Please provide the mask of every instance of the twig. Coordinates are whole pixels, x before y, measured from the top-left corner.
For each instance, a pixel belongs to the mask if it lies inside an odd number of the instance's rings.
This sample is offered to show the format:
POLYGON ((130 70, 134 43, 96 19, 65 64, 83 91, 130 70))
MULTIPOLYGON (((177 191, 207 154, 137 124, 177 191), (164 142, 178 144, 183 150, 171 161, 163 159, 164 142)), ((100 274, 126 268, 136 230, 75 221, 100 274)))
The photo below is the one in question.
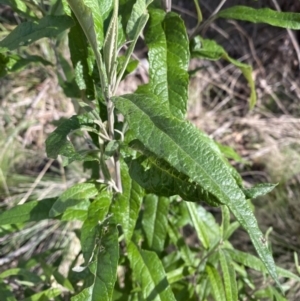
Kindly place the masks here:
POLYGON ((204 28, 206 27, 212 22, 216 19, 216 16, 226 2, 228 0, 222 0, 215 10, 213 12, 209 18, 201 25, 197 26, 196 27, 190 37, 191 38, 195 37, 196 34, 204 28))

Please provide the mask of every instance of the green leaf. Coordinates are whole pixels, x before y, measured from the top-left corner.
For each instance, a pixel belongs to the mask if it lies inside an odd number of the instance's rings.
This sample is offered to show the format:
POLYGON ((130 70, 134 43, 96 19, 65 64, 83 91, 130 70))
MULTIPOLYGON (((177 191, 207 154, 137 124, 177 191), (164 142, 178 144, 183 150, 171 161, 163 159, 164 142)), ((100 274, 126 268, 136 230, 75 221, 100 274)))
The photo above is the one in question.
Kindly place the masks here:
MULTIPOLYGON (((74 68, 76 71, 81 68, 82 70, 82 75, 79 79, 77 75, 76 80, 77 84, 81 90, 85 90, 88 99, 94 99, 94 85, 92 76, 94 61, 94 56, 91 50, 88 45, 86 37, 78 21, 74 15, 73 17, 75 20, 75 25, 71 29, 68 36, 69 47, 71 56, 71 60, 74 68), (82 82, 82 85, 79 83, 82 82)), ((75 73, 78 75, 78 72, 75 73)))
POLYGON ((220 239, 220 232, 219 227, 216 223, 214 219, 209 212, 206 211, 203 207, 190 202, 186 202, 186 205, 189 211, 192 223, 196 231, 199 240, 202 244, 205 249, 208 249, 220 239))
POLYGON ((169 221, 169 225, 167 230, 171 241, 176 247, 179 252, 181 257, 187 266, 191 267, 195 266, 196 262, 195 263, 195 258, 189 247, 186 244, 183 238, 180 234, 179 229, 178 229, 173 225, 175 224, 174 220, 170 219, 169 221))
POLYGON ((223 206, 221 207, 222 213, 222 221, 221 228, 223 240, 227 240, 228 239, 227 234, 228 230, 230 226, 230 212, 228 208, 229 207, 223 206))
POLYGON ((22 57, 16 54, 11 54, 7 56, 5 56, 2 54, 0 54, 0 76, 4 76, 8 73, 16 72, 21 70, 27 66, 28 64, 35 63, 40 63, 44 65, 44 66, 51 65, 53 64, 37 55, 30 55, 26 54, 26 56, 22 57))
POLYGON ((119 141, 115 140, 112 140, 106 145, 104 154, 106 159, 107 159, 113 156, 115 153, 119 148, 119 141))
POLYGON ((236 222, 231 223, 228 227, 226 232, 224 233, 223 234, 223 240, 228 240, 231 236, 240 226, 239 222, 235 221, 236 222))
POLYGON ((92 257, 96 244, 97 237, 97 233, 99 233, 99 229, 100 225, 104 220, 108 212, 111 201, 112 196, 109 194, 104 192, 98 196, 91 204, 88 210, 88 215, 82 226, 81 231, 80 239, 81 241, 82 251, 86 266, 92 258, 92 257))
POLYGON ((29 271, 29 270, 21 268, 12 268, 6 270, 0 274, 0 278, 4 279, 10 276, 22 276, 26 279, 23 280, 25 280, 32 283, 37 283, 42 282, 41 278, 35 273, 29 271))
POLYGON ((71 298, 72 301, 108 301, 112 300, 112 296, 115 283, 117 279, 117 270, 119 255, 118 232, 116 226, 111 224, 102 226, 99 235, 99 242, 96 246, 93 259, 89 266, 89 269, 93 276, 92 283, 77 295, 71 298))
MULTIPOLYGON (((214 295, 214 300, 222 301, 226 301, 224 290, 224 287, 220 276, 218 272, 215 267, 209 264, 207 264, 205 270, 207 272, 210 283, 212 289, 213 297, 214 295)), ((230 299, 228 300, 232 300, 234 299, 230 299)))
POLYGON ((50 158, 56 159, 59 154, 68 158, 70 163, 75 160, 96 160, 96 158, 92 156, 86 156, 86 154, 75 151, 73 144, 68 140, 68 136, 71 132, 79 129, 84 126, 91 126, 93 121, 88 113, 81 115, 75 115, 70 118, 64 121, 58 126, 56 130, 49 135, 46 141, 46 148, 47 156, 50 158))
POLYGON ((149 49, 148 53, 149 65, 149 85, 140 87, 138 91, 144 92, 146 90, 154 94, 160 99, 161 105, 165 105, 170 110, 173 115, 179 118, 184 118, 186 113, 188 93, 189 76, 187 71, 189 62, 189 44, 185 26, 183 20, 176 14, 171 12, 166 14, 161 10, 152 10, 150 14, 150 18, 145 37, 146 43, 149 49))
POLYGON ((67 0, 80 25, 92 48, 94 53, 97 64, 98 69, 101 83, 101 86, 104 90, 107 86, 107 80, 105 68, 100 51, 99 51, 103 45, 104 40, 103 23, 103 19, 104 15, 108 13, 110 9, 111 0, 105 0, 101 1, 101 2, 97 0, 93 1, 75 0, 67 0))
POLYGON ((272 191, 277 185, 278 184, 265 183, 261 183, 263 184, 258 184, 248 189, 243 189, 244 195, 245 193, 246 198, 251 199, 252 199, 256 198, 260 196, 263 196, 272 191))
POLYGON ((253 71, 251 66, 240 62, 230 57, 223 47, 215 42, 214 40, 203 39, 202 37, 198 36, 192 41, 191 52, 191 56, 194 57, 212 60, 214 61, 222 58, 235 66, 240 69, 245 78, 248 82, 250 89, 250 98, 249 100, 250 104, 250 108, 253 108, 256 102, 256 94, 255 85, 253 77, 252 72, 253 71))
POLYGON ((49 215, 50 217, 54 217, 63 213, 64 213, 67 208, 77 205, 78 203, 96 196, 99 192, 98 193, 97 185, 93 183, 80 183, 71 187, 64 192, 56 201, 53 205, 50 211, 49 215))
POLYGON ((0 294, 2 299, 6 301, 17 301, 14 296, 10 289, 10 287, 1 281, 0 282, 0 294))
POLYGON ((111 213, 113 214, 112 218, 116 224, 120 224, 123 230, 126 242, 129 243, 133 234, 133 233, 139 213, 142 200, 144 193, 143 189, 134 181, 130 178, 126 164, 122 162, 121 165, 121 176, 123 188, 123 194, 117 194, 113 201, 111 209, 111 213))
POLYGON ((59 284, 68 290, 72 292, 74 292, 74 289, 69 279, 65 277, 60 273, 56 270, 55 269, 52 273, 53 276, 57 282, 59 284))
POLYGON ((25 301, 33 301, 46 300, 44 299, 48 300, 50 299, 50 300, 62 294, 62 291, 59 289, 55 288, 52 288, 45 290, 41 292, 35 294, 31 296, 24 299, 22 300, 25 301))
POLYGON ((108 82, 110 84, 114 84, 116 76, 116 64, 118 53, 118 24, 119 26, 118 17, 118 0, 114 0, 113 11, 112 16, 110 20, 109 26, 105 37, 103 48, 103 55, 108 82))
POLYGON ((24 204, 15 206, 10 209, 8 209, 0 214, 0 225, 14 224, 32 221, 38 221, 50 218, 49 217, 49 212, 54 203, 56 202, 57 198, 51 198, 38 201, 34 201, 28 202, 24 204))
POLYGON ((139 27, 138 29, 140 20, 143 16, 143 15, 148 14, 147 11, 147 6, 145 0, 137 0, 135 4, 133 6, 131 14, 129 19, 127 23, 126 32, 127 35, 129 40, 134 40, 136 36, 137 32, 140 32, 139 27))
POLYGON ((168 220, 168 212, 170 201, 167 197, 159 197, 152 194, 148 194, 144 199, 143 206, 144 208, 142 220, 143 230, 144 230, 147 244, 147 249, 152 250, 158 252, 162 252, 164 248, 165 241, 167 232, 168 220))
POLYGON ((158 257, 154 252, 144 250, 140 250, 134 243, 130 243, 128 247, 128 257, 130 261, 130 265, 133 271, 134 277, 136 281, 138 281, 141 287, 143 298, 143 300, 162 301, 171 301, 176 300, 174 296, 167 280, 166 275, 161 262, 158 257))
MULTIPOLYGON (((128 39, 132 39, 130 45, 126 51, 124 59, 118 67, 118 75, 116 84, 116 88, 117 88, 125 73, 130 61, 133 52, 138 39, 144 28, 148 20, 149 16, 146 10, 147 6, 144 0, 137 0, 136 4, 133 5, 133 8, 128 22, 126 31, 128 36, 128 39)), ((120 6, 120 13, 124 12, 131 4, 127 3, 124 10, 124 6, 120 6)))
POLYGON ((245 163, 243 164, 249 163, 241 157, 240 156, 232 147, 220 144, 221 143, 216 143, 218 146, 221 152, 225 157, 229 159, 233 159, 236 162, 241 163, 245 163))
POLYGON ((209 249, 210 245, 210 241, 209 240, 207 231, 206 227, 201 218, 198 217, 197 212, 197 208, 196 204, 189 202, 186 203, 190 216, 195 229, 197 234, 198 238, 202 244, 205 249, 209 249))
POLYGON ((68 221, 75 220, 84 222, 87 217, 88 207, 89 209, 90 204, 91 204, 89 200, 84 200, 82 201, 76 205, 73 206, 66 209, 60 219, 60 220, 64 221, 68 221))
MULTIPOLYGON (((127 65, 122 76, 121 80, 123 80, 126 76, 134 71, 138 66, 140 61, 131 59, 130 58, 129 56, 129 60, 127 65)), ((125 64, 127 58, 123 55, 119 56, 118 57, 118 64, 117 72, 119 75, 122 70, 123 64, 125 64)))
POLYGON ((186 276, 184 272, 185 272, 185 270, 184 266, 178 267, 180 268, 169 270, 171 271, 167 273, 167 277, 169 284, 172 284, 181 280, 186 276))
MULTIPOLYGON (((98 44, 100 48, 103 46, 104 38, 104 21, 107 17, 112 8, 112 4, 113 0, 96 0, 92 1, 88 0, 67 0, 72 10, 76 16, 79 22, 90 42, 98 44)), ((93 49, 96 50, 97 48, 93 49)))
POLYGON ((219 253, 221 266, 223 275, 225 291, 226 299, 227 301, 234 300, 238 300, 237 280, 236 279, 235 271, 232 264, 230 256, 225 252, 221 249, 220 248, 219 253))
POLYGON ((28 18, 35 19, 37 19, 37 17, 35 16, 33 11, 27 7, 23 0, 0 0, 0 4, 8 5, 9 6, 16 12, 28 18))
POLYGON ((278 27, 287 28, 296 30, 300 30, 300 14, 291 12, 280 12, 272 10, 268 8, 256 9, 250 7, 244 6, 234 6, 227 9, 220 11, 216 16, 228 19, 234 19, 244 21, 248 21, 254 23, 263 23, 278 27))
MULTIPOLYGON (((265 273, 266 273, 266 268, 258 258, 248 253, 243 252, 235 249, 234 250, 230 249, 224 249, 230 256, 233 260, 248 267, 260 272, 265 273)), ((278 267, 276 267, 277 272, 280 276, 298 281, 300 281, 300 277, 289 271, 285 269, 278 267)))
POLYGON ((0 77, 1 77, 5 76, 8 72, 9 57, 6 56, 1 53, 0 54, 0 77))
POLYGON ((260 300, 264 299, 264 300, 289 301, 281 295, 281 294, 276 291, 276 288, 269 286, 267 288, 263 289, 261 289, 255 292, 254 295, 256 299, 260 300))
POLYGON ((46 37, 50 38, 55 37, 62 32, 74 25, 72 18, 65 16, 46 16, 38 21, 32 22, 30 21, 19 24, 11 33, 0 42, 0 53, 9 50, 13 50, 19 47, 28 45, 42 38, 46 37))
POLYGON ((130 145, 133 149, 140 150, 148 156, 140 156, 136 159, 126 158, 125 160, 129 167, 130 176, 149 193, 155 193, 161 196, 165 196, 169 197, 175 195, 181 196, 184 200, 197 202, 200 201, 204 201, 214 206, 218 206, 219 204, 218 200, 211 194, 206 191, 199 185, 190 181, 189 177, 179 172, 164 160, 158 158, 152 153, 143 148, 138 147, 136 146, 141 144, 137 141, 133 141, 130 145))
POLYGON ((125 117, 133 134, 139 140, 153 153, 167 162, 180 172, 190 177, 191 181, 195 182, 217 198, 219 202, 228 206, 237 219, 249 234, 255 248, 271 275, 279 286, 274 261, 266 243, 262 242, 263 235, 258 226, 256 220, 242 191, 234 179, 228 166, 220 157, 216 151, 212 148, 212 144, 210 139, 189 122, 180 120, 172 116, 153 96, 134 94, 113 98, 117 108, 125 117))

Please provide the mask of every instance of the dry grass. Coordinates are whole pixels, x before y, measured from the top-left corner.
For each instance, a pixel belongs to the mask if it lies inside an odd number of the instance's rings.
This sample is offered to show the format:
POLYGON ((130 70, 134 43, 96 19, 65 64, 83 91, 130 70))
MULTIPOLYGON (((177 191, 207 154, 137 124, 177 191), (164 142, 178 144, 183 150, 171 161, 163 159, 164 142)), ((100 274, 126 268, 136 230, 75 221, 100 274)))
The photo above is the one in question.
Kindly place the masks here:
MULTIPOLYGON (((242 24, 235 22, 226 22, 226 26, 215 22, 205 33, 208 37, 215 37, 228 51, 231 56, 253 66, 254 74, 256 79, 258 100, 255 109, 249 112, 247 100, 250 92, 240 71, 222 61, 216 63, 196 60, 191 61, 191 68, 202 67, 201 71, 191 79, 188 118, 218 141, 232 147, 245 159, 251 162, 251 165, 236 164, 248 185, 263 181, 280 183, 276 190, 267 197, 256 202, 256 213, 263 230, 273 227, 270 237, 277 263, 294 271, 293 252, 299 252, 300 248, 299 232, 300 228, 299 210, 300 184, 300 76, 298 59, 291 38, 285 30, 272 29, 266 26, 242 24)), ((0 199, 6 204, 23 201, 28 190, 32 189, 32 195, 40 198, 58 193, 72 183, 78 182, 82 176, 75 170, 65 170, 60 161, 49 162, 45 155, 44 142, 47 136, 56 127, 51 123, 74 113, 72 102, 64 96, 58 84, 54 68, 35 67, 21 72, 17 76, 0 79, 0 146, 4 145, 5 151, 0 150, 0 187, 0 199), (31 184, 40 179, 34 188, 31 184)), ((138 85, 147 81, 147 67, 142 63, 138 70, 122 83, 119 93, 128 93, 134 91, 138 85)), ((194 11, 182 1, 177 1, 175 8, 181 11, 183 17, 188 16, 191 26, 196 24, 194 11)), ((236 243, 248 245, 249 239, 240 232, 236 243)), ((294 291, 290 293, 289 300, 299 300, 299 287, 295 287, 294 291)), ((41 47, 44 55, 48 55, 48 46, 41 47)), ((205 10, 208 15, 211 7, 206 4, 205 10)))
MULTIPOLYGON (((269 237, 275 257, 276 263, 297 273, 294 262, 293 251, 299 254, 300 246, 299 234, 300 226, 299 211, 300 189, 300 82, 299 62, 291 38, 285 30, 270 29, 264 26, 256 25, 249 27, 241 27, 237 22, 228 22, 225 35, 216 22, 214 28, 219 40, 233 57, 253 66, 254 73, 256 80, 258 101, 254 110, 249 111, 247 101, 249 90, 242 76, 240 71, 222 61, 215 63, 194 60, 191 64, 193 68, 199 67, 203 69, 192 79, 190 89, 190 97, 189 118, 200 128, 206 131, 216 140, 232 147, 245 159, 252 165, 235 164, 242 174, 247 185, 263 182, 279 183, 275 191, 266 197, 255 201, 257 217, 261 226, 265 232, 269 227, 273 229, 269 237)), ((240 230, 234 237, 233 243, 238 247, 249 249, 249 237, 240 230)), ((289 293, 288 300, 299 300, 300 284, 288 283, 292 289, 289 293)))

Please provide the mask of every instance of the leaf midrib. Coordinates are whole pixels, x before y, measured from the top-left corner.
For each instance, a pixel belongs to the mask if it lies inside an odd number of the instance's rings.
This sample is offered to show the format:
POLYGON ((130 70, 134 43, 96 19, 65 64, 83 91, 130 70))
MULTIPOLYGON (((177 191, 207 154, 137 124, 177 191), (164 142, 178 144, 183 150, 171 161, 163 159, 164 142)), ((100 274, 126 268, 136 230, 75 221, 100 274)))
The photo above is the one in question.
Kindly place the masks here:
MULTIPOLYGON (((164 128, 162 128, 156 124, 152 117, 153 116, 148 115, 143 109, 134 102, 131 101, 132 104, 136 106, 139 110, 143 112, 144 116, 146 116, 152 123, 154 125, 172 141, 179 148, 193 161, 198 165, 201 170, 219 189, 222 194, 228 199, 228 195, 224 193, 221 188, 222 188, 203 168, 190 154, 186 152, 186 150, 182 148, 180 144, 178 144, 176 140, 166 132, 165 133, 164 128)), ((199 182, 191 177, 191 179, 197 183, 199 182)), ((234 180, 230 174, 226 175, 234 180)), ((215 195, 212 191, 209 192, 213 194, 214 195, 219 199, 219 197, 215 195)), ((171 116, 167 118, 170 118, 175 119, 175 117, 171 116)), ((204 140, 203 143, 205 143, 209 148, 209 146, 204 140)), ((172 163, 166 160, 168 163, 172 165, 172 163)), ((199 184, 200 186, 204 186, 200 183, 199 184)), ((230 199, 229 197, 229 202, 227 203, 230 203, 230 199)), ((226 203, 222 203, 226 205, 228 204, 226 203)), ((183 172, 185 174, 190 177, 190 176, 183 172)), ((178 121, 182 121, 180 120, 178 119, 178 121)), ((166 158, 161 158, 163 159, 165 159, 166 158)))

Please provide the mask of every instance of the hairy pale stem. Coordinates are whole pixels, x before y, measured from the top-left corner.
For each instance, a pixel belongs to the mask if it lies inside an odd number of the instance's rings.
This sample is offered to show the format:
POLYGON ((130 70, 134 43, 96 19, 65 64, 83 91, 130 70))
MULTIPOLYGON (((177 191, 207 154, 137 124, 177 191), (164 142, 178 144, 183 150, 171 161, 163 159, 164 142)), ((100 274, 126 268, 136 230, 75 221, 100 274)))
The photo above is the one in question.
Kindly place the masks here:
MULTIPOLYGON (((111 100, 111 91, 109 90, 107 95, 106 96, 107 103, 108 123, 108 133, 111 140, 114 140, 114 121, 115 123, 114 114, 114 105, 112 101, 111 100)), ((115 181, 118 191, 118 192, 122 193, 121 171, 120 168, 119 152, 115 152, 113 159, 115 175, 115 181)))
POLYGON ((166 12, 170 12, 171 10, 172 4, 172 0, 161 0, 161 4, 163 8, 166 12))

